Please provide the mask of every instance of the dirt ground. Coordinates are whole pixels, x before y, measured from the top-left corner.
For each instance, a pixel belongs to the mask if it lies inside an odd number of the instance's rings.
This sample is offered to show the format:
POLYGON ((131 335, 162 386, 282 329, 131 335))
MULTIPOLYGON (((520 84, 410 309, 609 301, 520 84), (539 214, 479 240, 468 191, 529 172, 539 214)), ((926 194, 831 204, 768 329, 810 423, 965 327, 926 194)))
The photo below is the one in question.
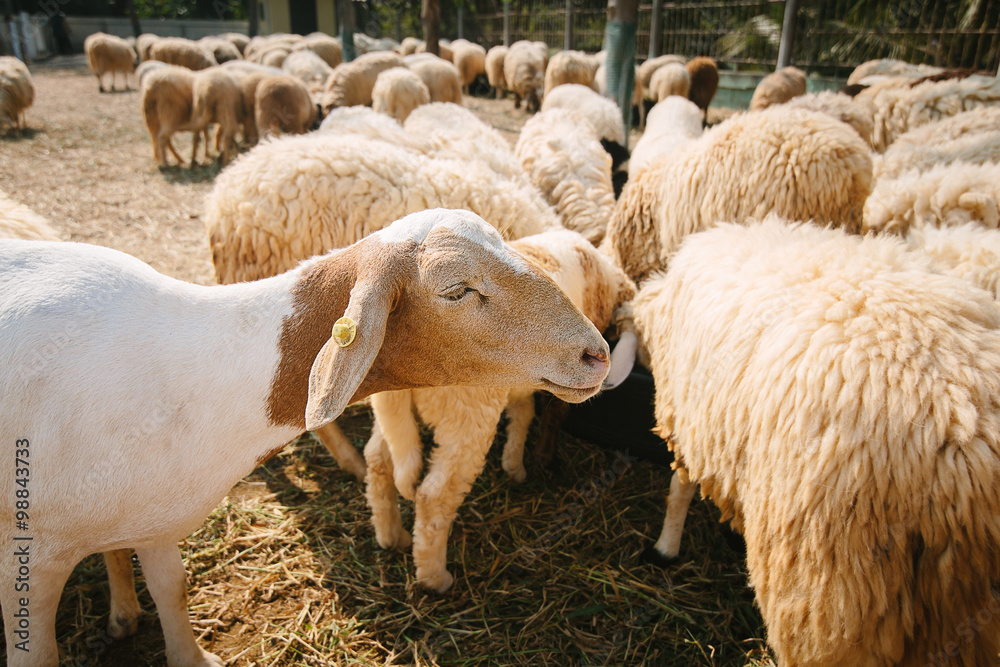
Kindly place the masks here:
MULTIPOLYGON (((682 563, 666 572, 642 563, 639 555, 659 531, 670 470, 616 455, 567 436, 560 441, 560 470, 544 473, 529 465, 529 482, 516 486, 501 472, 496 444, 483 474, 459 512, 449 543, 449 563, 457 585, 444 596, 430 595, 415 586, 410 555, 378 549, 361 485, 335 465, 323 447, 306 435, 240 483, 199 530, 180 545, 189 577, 189 608, 200 644, 234 665, 677 665, 769 665, 761 622, 746 585, 740 540, 718 523, 718 514, 709 504, 696 502, 688 519, 682 563)), ((27 114, 29 132, 0 139, 0 190, 46 217, 65 239, 103 245, 131 253, 167 275, 201 284, 213 283, 209 252, 200 214, 218 167, 158 169, 141 118, 137 91, 101 94, 81 57, 66 57, 32 66, 37 100, 27 114)), ((56 625, 64 665, 165 665, 163 638, 152 602, 136 567, 137 585, 144 611, 137 636, 114 642, 105 632, 109 608, 106 573, 98 555, 82 561, 65 588, 56 625)), ((513 142, 528 115, 508 100, 469 98, 466 104, 513 142)), ((360 449, 371 430, 370 409, 356 405, 338 422, 360 449)), ((189 138, 177 142, 182 155, 191 149, 189 138)), ((412 523, 412 507, 405 507, 404 523, 412 523)))

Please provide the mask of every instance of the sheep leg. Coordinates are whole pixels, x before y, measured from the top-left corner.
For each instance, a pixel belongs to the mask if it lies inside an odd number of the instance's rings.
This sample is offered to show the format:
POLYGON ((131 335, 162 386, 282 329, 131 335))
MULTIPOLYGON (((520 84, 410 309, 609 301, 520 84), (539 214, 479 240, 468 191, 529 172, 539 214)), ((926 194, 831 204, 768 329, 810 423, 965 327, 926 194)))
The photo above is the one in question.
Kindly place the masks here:
POLYGON ((392 392, 382 392, 372 396, 371 401, 373 410, 381 426, 391 456, 394 474, 395 486, 400 495, 409 500, 415 499, 416 485, 422 470, 423 460, 423 447, 413 410, 412 395, 409 390, 392 392))
POLYGON ((365 461, 335 422, 331 422, 313 432, 337 462, 339 467, 350 473, 363 483, 367 473, 365 461))
POLYGON ((136 550, 143 570, 148 588, 156 605, 165 639, 167 662, 169 666, 222 667, 225 662, 197 645, 188 614, 186 588, 186 575, 178 548, 172 543, 167 546, 136 550))
POLYGON ((523 482, 526 478, 526 471, 523 464, 524 447, 530 425, 535 415, 533 393, 515 395, 513 391, 505 410, 509 420, 507 428, 507 439, 504 447, 502 459, 503 469, 517 482, 523 482))
POLYGON ((99 92, 104 94, 105 90, 103 84, 102 75, 99 73, 96 74, 99 84, 99 92))
MULTIPOLYGON (((196 129, 193 133, 193 144, 191 160, 190 164, 190 168, 193 169, 197 166, 196 157, 202 132, 202 131, 196 129)), ((207 145, 208 139, 206 134, 206 143, 207 145)), ((206 155, 207 153, 207 147, 206 149, 206 155)))
POLYGON ((138 618, 141 610, 135 591, 133 567, 131 559, 131 551, 127 549, 120 549, 103 553, 103 558, 108 571, 111 601, 111 610, 107 630, 110 637, 114 639, 119 639, 136 634, 138 627, 138 618))
POLYGON ((4 583, 0 590, 0 598, 7 649, 8 667, 57 667, 59 660, 55 631, 56 613, 61 594, 76 562, 46 553, 43 542, 14 541, 11 547, 13 555, 5 559, 0 571, 0 579, 4 583), (25 577, 30 577, 30 590, 16 590, 19 576, 21 584, 25 582, 25 577), (17 649, 20 644, 25 650, 17 649))
POLYGON ((652 548, 652 553, 647 553, 648 558, 662 564, 668 563, 676 559, 679 553, 680 542, 688 509, 697 487, 697 483, 689 481, 686 470, 677 469, 672 476, 665 519, 660 537, 652 548))
POLYGON ((377 541, 382 548, 394 548, 406 549, 412 542, 411 537, 403 527, 395 488, 393 482, 393 465, 389 450, 381 429, 380 423, 376 420, 369 440, 364 451, 367 464, 366 497, 372 512, 372 519, 377 541))
POLYGON ((475 419, 459 420, 460 428, 464 427, 464 433, 450 433, 439 425, 435 433, 436 447, 429 471, 417 491, 415 513, 413 555, 418 583, 424 587, 440 593, 447 591, 455 581, 446 566, 448 536, 458 509, 485 465, 486 456, 495 435, 495 427, 504 406, 500 402, 495 415, 480 414, 483 410, 478 410, 475 419))
POLYGON ((514 106, 515 109, 519 109, 521 104, 521 96, 516 92, 513 93, 515 105, 514 106))
MULTIPOLYGON (((175 148, 172 143, 171 137, 167 136, 165 142, 166 146, 178 161, 178 165, 182 166, 184 162, 183 158, 181 156, 175 148)), ((164 160, 162 164, 167 165, 166 156, 167 154, 163 153, 164 160)), ((161 152, 163 150, 161 147, 161 152)))

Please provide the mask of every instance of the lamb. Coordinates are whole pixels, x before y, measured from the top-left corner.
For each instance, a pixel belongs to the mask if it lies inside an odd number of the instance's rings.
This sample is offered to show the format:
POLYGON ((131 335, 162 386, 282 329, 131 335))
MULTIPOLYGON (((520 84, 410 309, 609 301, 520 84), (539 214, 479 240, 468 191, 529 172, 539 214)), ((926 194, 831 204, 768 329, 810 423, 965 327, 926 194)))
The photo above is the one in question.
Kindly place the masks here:
POLYGON ((403 59, 397 54, 390 52, 365 53, 351 62, 343 63, 334 69, 327 82, 323 102, 324 115, 335 107, 361 105, 370 106, 372 102, 371 92, 378 74, 387 69, 403 66, 403 59))
POLYGON ((877 178, 894 179, 906 172, 914 169, 925 171, 939 164, 946 164, 959 161, 970 164, 982 164, 988 162, 1000 162, 1000 106, 990 106, 962 112, 950 117, 928 123, 899 136, 882 155, 875 157, 875 174, 877 178))
POLYGON ((25 110, 33 105, 35 93, 31 76, 29 71, 23 62, 11 56, 0 56, 0 128, 8 126, 21 130, 25 129, 25 110))
POLYGON ((413 110, 421 105, 431 103, 430 92, 420 77, 412 71, 402 68, 393 68, 379 74, 372 92, 373 102, 373 109, 377 112, 386 114, 402 124, 413 110))
POLYGON ((668 64, 675 63, 684 66, 687 59, 682 56, 672 55, 664 55, 648 59, 638 66, 635 77, 635 80, 639 82, 644 90, 649 90, 651 86, 653 74, 660 68, 668 64))
POLYGON ((485 64, 487 76, 490 86, 494 88, 496 92, 496 98, 501 99, 506 92, 507 88, 504 70, 504 64, 506 55, 508 51, 508 47, 500 44, 490 48, 486 56, 485 64))
POLYGON ((807 92, 807 83, 805 73, 801 70, 791 65, 777 70, 766 76, 760 81, 755 89, 750 105, 750 110, 760 110, 776 104, 784 103, 795 97, 803 95, 807 92))
POLYGON ((694 143, 702 134, 702 111, 692 102, 679 96, 671 96, 653 106, 647 117, 647 126, 632 152, 628 165, 629 180, 635 180, 640 173, 656 161, 677 154, 694 143))
POLYGON ((616 206, 602 247, 638 285, 652 271, 663 269, 685 235, 712 227, 717 221, 741 222, 772 212, 794 220, 814 220, 820 224, 842 224, 850 231, 861 230, 863 205, 872 188, 872 161, 869 148, 850 127, 822 113, 776 106, 761 111, 737 115, 716 126, 673 159, 653 163, 626 187, 616 206))
POLYGON ((45 241, 57 241, 61 239, 45 219, 27 207, 9 198, 4 192, 0 191, 0 239, 15 239, 45 241))
POLYGON ((864 100, 856 100, 845 94, 835 93, 831 91, 825 91, 818 93, 808 93, 794 98, 785 103, 787 106, 818 111, 825 113, 849 125, 867 142, 871 142, 874 120, 874 107, 868 102, 864 100))
POLYGON ((471 43, 464 43, 459 45, 453 44, 453 63, 459 72, 463 93, 469 94, 471 85, 478 76, 486 74, 486 49, 480 45, 471 43))
POLYGON ((171 141, 172 135, 179 131, 193 131, 192 117, 193 101, 194 73, 183 67, 165 65, 144 73, 142 80, 142 115, 153 145, 154 157, 159 165, 164 166, 168 165, 167 150, 174 155, 180 165, 184 161, 174 148, 171 141))
POLYGON ((405 57, 405 64, 413 73, 417 74, 428 88, 431 102, 451 102, 458 105, 462 105, 462 86, 459 70, 451 63, 430 54, 416 54, 405 57))
MULTIPOLYGON (((31 652, 16 650, 19 603, 13 585, 0 592, 10 667, 56 665, 55 613, 63 584, 77 562, 89 553, 135 548, 165 631, 167 661, 170 666, 223 664, 196 644, 186 610, 184 572, 176 542, 197 527, 237 481, 306 428, 317 428, 335 419, 347 404, 377 392, 424 386, 469 384, 544 388, 576 402, 597 392, 608 369, 607 343, 560 290, 502 241, 483 219, 467 212, 430 210, 412 216, 351 247, 303 264, 273 279, 243 285, 204 287, 168 278, 123 253, 88 244, 0 241, 0 319, 5 357, 0 367, 0 435, 29 452, 32 469, 31 536, 46 548, 31 551, 31 652), (488 289, 491 298, 485 305, 475 295, 488 289), (57 350, 39 361, 38 350, 57 350)), ((16 559, 0 565, 2 581, 14 581, 16 559)), ((15 474, 0 483, 1 493, 14 498, 15 474)), ((13 514, 2 519, 5 535, 13 532, 13 514)))
MULTIPOLYGON (((510 396, 511 425, 508 430, 510 440, 504 454, 504 468, 520 481, 526 476, 520 456, 534 410, 532 390, 458 386, 382 393, 371 396, 376 423, 365 451, 369 471, 366 490, 377 540, 382 548, 408 548, 412 539, 401 523, 396 492, 416 503, 412 544, 417 583, 436 592, 449 590, 454 579, 447 569, 447 538, 458 508, 482 470, 502 412, 510 396), (422 466, 422 446, 414 411, 433 429, 436 446, 425 480, 417 486, 422 466)), ((615 305, 633 294, 632 283, 580 235, 565 230, 535 235, 511 244, 552 278, 599 329, 607 325, 615 305)))
POLYGON ((718 88, 719 78, 717 66, 712 58, 702 56, 691 59, 685 66, 691 78, 691 83, 688 98, 702 109, 703 115, 707 120, 707 110, 718 88))
POLYGON ((544 94, 544 75, 546 70, 547 52, 535 42, 520 40, 510 46, 504 60, 504 74, 507 87, 514 95, 515 109, 520 108, 522 99, 525 100, 527 112, 531 113, 539 110, 541 100, 544 94))
POLYGON ((557 53, 550 59, 545 71, 544 84, 544 95, 548 95, 555 87, 566 84, 580 84, 591 88, 596 92, 598 87, 594 81, 595 70, 592 66, 592 59, 581 51, 565 50, 557 53))
POLYGON ((98 79, 100 92, 105 92, 102 76, 108 72, 112 73, 111 91, 115 90, 117 72, 123 72, 125 79, 125 88, 128 89, 128 75, 134 71, 137 58, 136 53, 126 40, 119 37, 98 32, 90 35, 84 40, 84 50, 87 56, 89 67, 98 79))
POLYGON ((677 63, 669 63, 655 70, 651 79, 648 97, 655 102, 663 101, 669 96, 680 96, 687 100, 691 83, 690 75, 684 65, 677 63))
POLYGON ((698 485, 746 540, 748 574, 779 665, 923 665, 940 654, 964 666, 995 664, 1000 646, 1000 611, 996 591, 1000 583, 1000 525, 997 521, 995 481, 1000 474, 1000 309, 990 294, 957 277, 940 274, 928 257, 887 236, 859 237, 806 224, 795 225, 771 218, 752 226, 724 225, 688 238, 671 261, 669 271, 643 285, 630 308, 639 341, 647 347, 656 386, 656 430, 674 450, 675 465, 664 530, 654 550, 665 558, 677 557, 686 507, 698 485))
POLYGON ((554 109, 538 113, 524 125, 514 151, 534 184, 557 210, 564 226, 581 234, 596 246, 600 244, 615 206, 615 198, 612 180, 612 160, 582 114, 568 109, 554 109))
POLYGON ((911 227, 954 226, 973 221, 990 228, 1000 227, 1000 165, 995 163, 977 164, 955 163, 937 166, 925 172, 909 171, 894 179, 885 178, 879 179, 865 204, 863 232, 881 232, 905 235, 911 227))
POLYGON ((283 133, 294 134, 304 134, 311 130, 316 120, 317 109, 306 86, 298 79, 287 75, 279 75, 262 78, 256 89, 254 105, 256 131, 264 137, 283 133))
POLYGON ((195 42, 182 38, 168 37, 159 39, 153 43, 149 50, 150 59, 156 60, 190 69, 195 71, 218 65, 213 55, 195 42))
POLYGON ((311 50, 305 49, 291 52, 284 60, 281 66, 283 71, 304 83, 311 95, 319 96, 322 92, 329 77, 333 71, 321 57, 311 50))

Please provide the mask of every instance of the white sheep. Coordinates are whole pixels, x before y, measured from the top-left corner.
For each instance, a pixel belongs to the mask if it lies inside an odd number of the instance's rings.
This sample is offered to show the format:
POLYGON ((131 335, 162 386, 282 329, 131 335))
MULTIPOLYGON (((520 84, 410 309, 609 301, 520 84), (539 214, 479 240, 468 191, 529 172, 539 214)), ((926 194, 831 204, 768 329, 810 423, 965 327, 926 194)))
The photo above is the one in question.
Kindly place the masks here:
POLYGON ((333 70, 320 56, 310 49, 301 49, 292 52, 284 59, 281 68, 284 72, 297 78, 305 84, 311 95, 319 96, 324 89, 327 81, 333 70))
POLYGON ((136 39, 136 43, 134 49, 138 57, 141 62, 146 62, 150 60, 150 50, 153 44, 161 38, 155 34, 147 33, 142 33, 136 39))
POLYGON ((462 104, 462 83, 458 68, 450 62, 427 53, 420 53, 405 57, 405 66, 420 77, 429 90, 431 102, 450 102, 458 105, 462 104))
MULTIPOLYGON (((438 57, 452 64, 454 58, 454 54, 448 43, 445 41, 439 41, 439 49, 437 57, 438 57)), ((426 42, 420 41, 413 53, 427 53, 426 42)))
MULTIPOLYGON (((1 597, 9 667, 56 666, 55 614, 62 588, 73 567, 87 554, 135 548, 164 630, 167 661, 170 666, 224 664, 196 644, 186 609, 185 574, 176 542, 195 529, 235 483, 304 430, 332 422, 348 404, 378 392, 418 386, 469 384, 544 388, 574 402, 595 394, 607 372, 607 344, 563 293, 504 242, 481 218, 467 212, 432 210, 413 215, 352 247, 303 264, 273 279, 228 286, 203 287, 168 278, 123 253, 88 244, 0 241, 0 336, 4 341, 0 378, 0 436, 20 451, 0 489, 6 498, 23 488, 28 524, 33 542, 21 545, 30 556, 30 596, 15 590, 18 560, 0 562, 1 597), (14 467, 28 469, 27 482, 18 484, 14 467), (30 633, 17 619, 30 613, 30 633)), ((15 535, 13 512, 0 519, 4 535, 15 535)))
POLYGON ((854 99, 847 95, 828 91, 823 91, 819 93, 808 93, 794 98, 784 103, 789 107, 805 109, 822 112, 846 123, 855 129, 861 138, 870 143, 872 137, 874 120, 874 106, 865 99, 854 99))
POLYGON ((504 95, 507 89, 504 68, 504 61, 509 47, 502 45, 497 45, 490 48, 487 53, 485 63, 487 76, 490 86, 494 88, 496 92, 496 98, 501 99, 504 95))
POLYGON ((520 108, 521 100, 525 101, 527 112, 538 111, 544 92, 544 79, 547 62, 547 51, 541 43, 522 40, 514 43, 510 46, 504 58, 504 73, 507 88, 514 94, 515 108, 520 108))
POLYGON ((803 95, 807 92, 807 84, 805 72, 793 66, 785 66, 764 77, 755 88, 750 104, 750 110, 760 110, 776 104, 784 103, 795 97, 803 95))
POLYGON ((420 77, 410 70, 403 68, 392 68, 379 74, 372 91, 373 105, 373 110, 391 117, 402 124, 413 110, 419 106, 430 103, 430 92, 420 77))
POLYGON ((409 36, 404 38, 400 44, 394 50, 402 56, 406 56, 416 52, 416 50, 419 45, 421 40, 415 37, 409 36))
POLYGON ((996 481, 1000 472, 1000 309, 989 293, 938 271, 928 257, 887 236, 851 236, 842 231, 770 218, 752 226, 724 225, 688 238, 671 260, 669 271, 645 283, 629 308, 640 341, 648 351, 656 387, 656 432, 667 440, 676 460, 664 529, 654 550, 665 558, 677 557, 686 508, 698 485, 746 540, 747 571, 779 665, 920 665, 941 654, 964 666, 995 664, 1000 646, 1000 606, 995 592, 1000 584, 1000 523, 996 519, 996 481))
MULTIPOLYGON (((418 584, 442 593, 452 586, 453 578, 447 569, 447 540, 456 512, 483 468, 500 417, 510 398, 508 440, 504 453, 504 469, 520 482, 525 478, 522 456, 527 431, 534 414, 533 390, 458 386, 379 393, 370 398, 377 422, 364 452, 368 465, 367 494, 378 543, 382 548, 408 548, 412 539, 401 523, 396 492, 416 503, 412 543, 418 584), (416 413, 433 431, 436 445, 427 474, 419 485, 423 448, 416 419, 416 413)), ((511 244, 548 275, 600 330, 608 325, 615 306, 635 293, 633 284, 579 234, 564 230, 531 236, 511 244)))
POLYGON ((615 206, 615 199, 612 181, 612 159, 601 144, 599 138, 581 113, 567 109, 551 109, 537 114, 524 125, 515 148, 515 154, 535 185, 556 209, 565 227, 581 234, 596 246, 601 242, 615 206))
POLYGON ((566 50, 556 53, 551 57, 545 70, 544 85, 544 95, 548 95, 552 90, 561 85, 568 84, 577 84, 586 86, 597 92, 597 85, 594 81, 595 70, 592 59, 586 54, 580 51, 566 50))
POLYGON ((236 60, 241 60, 242 56, 238 48, 229 40, 214 36, 207 36, 197 40, 197 43, 210 52, 219 64, 236 60))
POLYGON ((959 113, 953 116, 930 122, 900 135, 881 156, 875 155, 874 167, 876 179, 887 179, 896 178, 906 171, 915 169, 925 171, 937 165, 960 161, 971 164, 980 164, 988 162, 1000 162, 1000 106, 989 106, 959 113))
POLYGON ((469 94, 471 85, 478 76, 486 74, 486 49, 480 45, 467 42, 460 44, 452 43, 453 53, 453 63, 459 72, 464 94, 469 94))
POLYGON ((665 100, 669 96, 679 96, 687 100, 691 82, 690 75, 685 66, 679 63, 667 63, 661 67, 657 68, 651 79, 647 95, 652 101, 657 102, 665 100))
POLYGON ((911 227, 944 226, 960 225, 973 221, 990 228, 1000 227, 1000 165, 995 163, 968 164, 958 162, 938 166, 923 172, 912 170, 894 178, 879 178, 865 204, 863 232, 887 232, 905 235, 911 227))
POLYGON ((587 120, 601 139, 625 146, 624 124, 621 110, 613 101, 597 93, 590 87, 578 84, 563 84, 546 93, 541 105, 541 111, 557 108, 571 109, 580 112, 587 120))
POLYGON ((340 40, 320 33, 310 35, 293 47, 292 53, 301 50, 308 50, 313 52, 321 58, 331 69, 336 67, 343 62, 342 51, 342 46, 340 40))
POLYGON ((874 76, 904 77, 914 79, 942 72, 942 68, 925 65, 913 65, 896 59, 877 59, 867 61, 856 67, 849 76, 847 81, 848 85, 860 84, 864 80, 874 76))
POLYGON ((740 222, 772 212, 794 220, 814 220, 820 224, 842 224, 852 231, 860 230, 864 205, 872 187, 872 161, 869 147, 851 128, 825 114, 778 105, 765 110, 737 115, 712 128, 673 159, 654 162, 626 187, 615 208, 603 247, 637 284, 652 271, 665 268, 669 257, 686 235, 709 228, 719 221, 740 222))
POLYGON ((0 191, 0 239, 15 239, 49 241, 56 241, 60 240, 58 235, 46 220, 26 206, 11 199, 2 191, 0 191))
POLYGON ((199 70, 218 65, 213 54, 196 42, 187 39, 176 37, 167 37, 156 40, 149 48, 150 59, 160 61, 194 70, 199 70))
POLYGON ((352 61, 343 63, 335 68, 327 81, 323 101, 323 110, 325 114, 335 107, 361 105, 369 106, 372 102, 371 92, 378 74, 387 69, 403 66, 403 59, 397 54, 390 52, 365 53, 352 61))
POLYGON ((647 59, 638 66, 636 72, 635 79, 642 87, 644 91, 649 91, 651 86, 653 74, 660 68, 666 65, 674 63, 684 66, 686 62, 686 58, 678 55, 669 54, 647 59))
POLYGON ((659 160, 675 154, 694 143, 702 134, 702 112, 696 105, 685 97, 669 96, 668 98, 654 105, 648 114, 646 128, 633 150, 628 165, 629 180, 634 180, 642 170, 659 160))
POLYGON ((117 73, 123 71, 125 80, 125 88, 129 87, 128 75, 133 72, 138 58, 136 53, 126 40, 116 36, 98 32, 90 35, 84 40, 84 49, 90 69, 98 78, 100 92, 105 92, 102 76, 108 72, 112 72, 111 92, 115 89, 117 73))
POLYGON ((227 40, 236 47, 242 58, 250 39, 247 35, 239 33, 229 32, 218 35, 219 38, 227 40))
POLYGON ((0 56, 0 127, 9 126, 22 130, 25 126, 24 116, 26 111, 34 102, 35 91, 30 72, 23 62, 12 56, 0 56))

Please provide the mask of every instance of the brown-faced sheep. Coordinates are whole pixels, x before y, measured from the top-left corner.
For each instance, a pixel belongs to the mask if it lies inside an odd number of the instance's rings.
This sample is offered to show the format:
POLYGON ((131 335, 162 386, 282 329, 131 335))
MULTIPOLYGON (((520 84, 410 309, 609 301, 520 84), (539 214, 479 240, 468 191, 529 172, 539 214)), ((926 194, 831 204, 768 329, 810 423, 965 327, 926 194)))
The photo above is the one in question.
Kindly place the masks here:
POLYGON ((688 98, 698 106, 703 111, 703 117, 707 118, 707 110, 717 90, 719 82, 718 68, 715 61, 710 57, 699 56, 688 62, 685 66, 690 76, 691 82, 688 98))

